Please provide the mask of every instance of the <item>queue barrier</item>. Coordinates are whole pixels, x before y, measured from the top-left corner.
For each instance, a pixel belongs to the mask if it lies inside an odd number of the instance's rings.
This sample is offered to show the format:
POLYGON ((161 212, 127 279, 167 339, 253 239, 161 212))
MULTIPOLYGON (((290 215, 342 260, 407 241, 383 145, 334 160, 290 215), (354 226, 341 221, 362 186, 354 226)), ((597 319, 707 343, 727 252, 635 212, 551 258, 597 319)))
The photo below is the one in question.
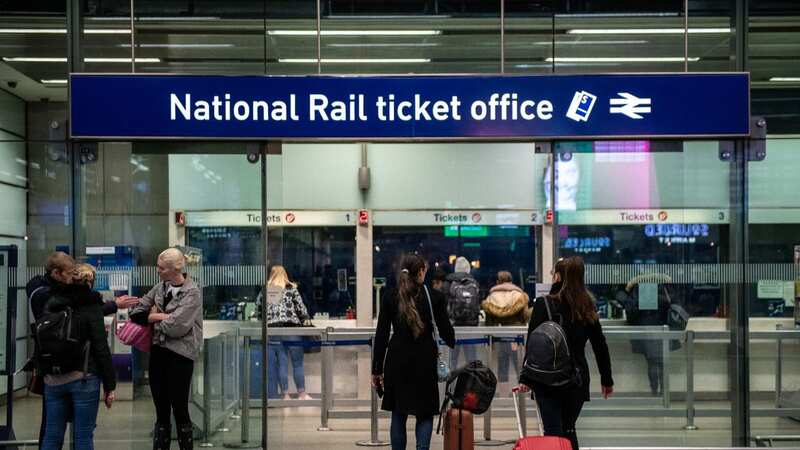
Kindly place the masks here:
MULTIPOLYGON (((730 342, 731 333, 727 331, 673 331, 665 327, 626 327, 604 327, 604 333, 608 341, 653 340, 663 343, 662 362, 667 374, 671 358, 670 341, 679 341, 685 346, 686 380, 686 395, 682 406, 674 408, 669 387, 669 376, 665 376, 659 407, 653 407, 651 398, 646 405, 634 398, 623 398, 608 401, 609 406, 596 407, 590 402, 583 410, 583 416, 628 417, 685 417, 685 430, 696 430, 695 417, 729 417, 731 410, 723 408, 696 408, 694 377, 695 348, 697 344, 724 344, 730 342)), ((309 400, 268 400, 270 407, 280 408, 303 406, 320 408, 320 431, 330 431, 330 419, 370 419, 370 439, 358 444, 374 446, 385 445, 378 438, 378 418, 389 418, 389 413, 380 410, 374 388, 369 399, 337 399, 333 394, 334 348, 360 346, 371 348, 375 330, 371 328, 270 328, 268 336, 313 336, 314 340, 286 341, 272 341, 282 345, 307 348, 321 347, 321 398, 309 400)), ((485 361, 491 361, 493 371, 497 369, 491 351, 494 343, 524 343, 527 327, 466 327, 457 329, 457 343, 463 345, 481 345, 484 349, 485 361)), ((241 412, 242 443, 246 445, 249 441, 248 431, 249 409, 261 407, 261 400, 249 399, 250 371, 237 368, 232 372, 244 378, 235 401, 241 412)), ((492 441, 492 418, 497 417, 514 417, 513 405, 510 398, 495 398, 491 409, 483 415, 484 439, 475 445, 502 445, 508 441, 492 441)), ((780 349, 783 341, 790 339, 800 340, 800 330, 778 329, 774 331, 755 331, 750 333, 750 340, 774 340, 780 349)), ((212 413, 204 418, 205 443, 231 410, 231 403, 223 403, 221 408, 206 407, 212 413)), ((751 408, 752 417, 800 417, 800 408, 784 408, 777 401, 774 408, 751 408)), ((247 326, 236 329, 235 336, 247 355, 253 341, 261 342, 261 328, 247 326)), ((782 370, 780 358, 777 360, 776 382, 780 383, 782 370)), ((533 412, 533 406, 523 405, 519 407, 526 412, 533 412)), ((527 429, 526 414, 523 414, 523 428, 527 429)), ((225 444, 234 448, 238 444, 225 444)), ((234 362, 239 365, 239 357, 234 362)))

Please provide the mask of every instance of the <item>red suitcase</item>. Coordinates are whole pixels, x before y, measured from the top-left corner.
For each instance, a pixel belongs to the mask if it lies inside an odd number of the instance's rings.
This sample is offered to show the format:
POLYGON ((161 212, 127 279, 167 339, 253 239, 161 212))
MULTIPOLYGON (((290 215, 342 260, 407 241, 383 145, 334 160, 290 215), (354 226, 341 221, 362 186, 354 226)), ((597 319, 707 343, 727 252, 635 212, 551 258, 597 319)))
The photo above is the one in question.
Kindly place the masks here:
POLYGON ((537 405, 536 411, 540 436, 524 436, 522 427, 518 397, 519 393, 515 390, 512 395, 514 401, 518 430, 520 438, 517 441, 513 450, 572 450, 570 441, 566 438, 554 436, 544 436, 544 432, 540 412, 537 405))
POLYGON ((473 415, 470 411, 452 408, 447 411, 444 420, 444 450, 474 450, 474 430, 473 415))

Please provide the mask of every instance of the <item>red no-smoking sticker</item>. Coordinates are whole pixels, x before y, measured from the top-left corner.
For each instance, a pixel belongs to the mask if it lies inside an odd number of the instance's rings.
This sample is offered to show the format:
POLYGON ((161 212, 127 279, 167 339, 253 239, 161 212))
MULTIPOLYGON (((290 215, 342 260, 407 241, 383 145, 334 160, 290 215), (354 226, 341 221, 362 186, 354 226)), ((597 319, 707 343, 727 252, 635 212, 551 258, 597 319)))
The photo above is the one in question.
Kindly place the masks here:
POLYGON ((482 218, 481 214, 476 212, 472 216, 472 221, 475 223, 479 223, 482 219, 482 218))
POLYGON ((296 221, 296 216, 292 213, 287 213, 285 217, 285 221, 290 224, 296 221))

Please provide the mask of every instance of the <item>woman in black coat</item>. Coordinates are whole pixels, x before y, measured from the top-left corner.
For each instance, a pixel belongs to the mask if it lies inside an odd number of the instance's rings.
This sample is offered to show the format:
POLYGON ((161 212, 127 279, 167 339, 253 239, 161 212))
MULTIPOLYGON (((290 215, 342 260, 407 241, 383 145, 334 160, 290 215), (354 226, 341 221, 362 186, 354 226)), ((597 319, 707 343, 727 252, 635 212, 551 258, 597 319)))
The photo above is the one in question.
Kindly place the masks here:
MULTIPOLYGON (((532 386, 542 418, 545 435, 567 437, 571 442, 573 450, 579 449, 575 426, 584 402, 590 399, 590 383, 588 363, 584 351, 587 341, 591 343, 601 377, 601 390, 604 398, 608 398, 613 392, 613 381, 609 351, 593 301, 584 283, 584 263, 581 257, 570 257, 563 261, 562 287, 556 296, 549 295, 545 298, 538 298, 535 302, 528 330, 528 336, 540 325, 549 320, 548 305, 553 320, 561 325, 566 335, 568 346, 574 362, 580 373, 580 385, 572 384, 562 387, 553 387, 538 383, 532 386)), ((528 388, 520 385, 520 391, 528 388)))
POLYGON ((415 254, 407 254, 401 259, 400 272, 397 276, 398 288, 383 299, 377 325, 372 366, 373 387, 384 391, 382 409, 392 412, 390 436, 393 450, 404 450, 406 446, 406 423, 409 415, 416 416, 416 448, 422 450, 429 449, 433 426, 433 417, 438 414, 439 404, 437 365, 438 347, 434 340, 431 309, 440 336, 451 349, 455 344, 455 334, 448 318, 444 296, 436 290, 427 288, 424 284, 427 267, 425 259, 415 254))

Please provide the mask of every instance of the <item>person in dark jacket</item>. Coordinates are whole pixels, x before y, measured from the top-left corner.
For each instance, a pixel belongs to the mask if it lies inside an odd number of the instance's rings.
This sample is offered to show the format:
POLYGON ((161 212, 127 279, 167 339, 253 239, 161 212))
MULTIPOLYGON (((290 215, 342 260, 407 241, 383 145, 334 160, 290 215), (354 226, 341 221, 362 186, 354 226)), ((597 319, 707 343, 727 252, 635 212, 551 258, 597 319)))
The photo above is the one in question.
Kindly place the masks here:
MULTIPOLYGON (((563 387, 554 387, 538 384, 531 386, 541 413, 545 435, 566 437, 571 441, 573 450, 579 449, 575 425, 584 402, 590 400, 589 391, 590 382, 588 365, 584 351, 587 341, 591 342, 601 377, 601 390, 604 398, 608 398, 613 392, 613 381, 609 351, 596 310, 594 303, 584 283, 584 263, 581 257, 571 257, 564 260, 564 277, 559 295, 536 299, 528 331, 528 335, 541 324, 549 320, 545 302, 548 302, 554 321, 561 324, 567 336, 568 346, 580 374, 580 385, 574 384, 563 387)), ((526 386, 520 386, 520 390, 527 390, 526 386)))
POLYGON ((372 364, 373 386, 384 391, 382 409, 392 413, 390 433, 392 450, 403 450, 407 447, 406 425, 409 414, 416 417, 416 449, 423 450, 429 449, 433 426, 433 417, 439 413, 439 400, 437 366, 438 347, 434 340, 434 320, 440 336, 451 349, 455 343, 455 334, 448 318, 444 296, 436 290, 427 288, 424 284, 427 267, 425 259, 415 254, 407 254, 402 258, 397 279, 397 289, 383 298, 376 331, 372 364))
MULTIPOLYGON (((62 252, 55 252, 48 257, 45 268, 45 275, 38 275, 32 278, 26 285, 26 293, 29 299, 30 321, 33 322, 42 316, 45 305, 50 298, 52 288, 71 284, 75 269, 83 265, 78 265, 72 257, 62 252)), ((120 309, 132 307, 138 303, 138 299, 128 296, 121 296, 112 301, 101 301, 101 308, 104 316, 114 314, 120 309)))
MULTIPOLYGON (((477 281, 471 273, 471 263, 466 257, 460 256, 455 261, 453 273, 447 275, 442 289, 445 295, 448 315, 452 325, 456 327, 474 327, 479 325, 480 317, 480 287, 477 281), (463 301, 459 301, 456 295, 456 290, 452 288, 459 285, 466 286, 472 286, 468 289, 464 289, 464 292, 471 292, 474 297, 473 305, 474 309, 470 311, 463 301), (465 316, 468 312, 470 316, 465 316)), ((477 349, 475 344, 461 344, 453 349, 450 353, 450 367, 455 370, 459 365, 459 357, 463 349, 464 359, 464 365, 477 359, 477 349)))
MULTIPOLYGON (((617 292, 617 299, 625 308, 627 323, 634 326, 662 326, 668 323, 668 317, 671 301, 667 286, 672 282, 671 278, 665 274, 654 273, 640 275, 628 281, 624 290, 617 292), (640 293, 641 285, 653 284, 656 304, 640 307, 640 293)), ((663 352, 664 347, 661 340, 631 340, 632 353, 643 355, 647 364, 651 395, 658 396, 662 394, 664 377, 663 352)))
POLYGON ((52 295, 51 290, 55 287, 62 287, 71 283, 73 277, 76 264, 73 258, 65 253, 61 252, 55 252, 48 256, 45 267, 46 275, 38 275, 32 278, 26 285, 26 293, 28 297, 31 316, 31 323, 42 316, 46 304, 52 295))
POLYGON ((93 450, 93 439, 99 404, 100 387, 102 382, 104 394, 104 402, 109 409, 115 399, 116 380, 104 325, 101 294, 91 290, 94 277, 93 268, 89 267, 75 273, 75 282, 70 285, 62 284, 54 285, 51 289, 51 297, 44 307, 43 314, 61 311, 70 306, 78 314, 81 340, 88 342, 85 366, 86 370, 77 370, 62 374, 45 374, 45 387, 46 429, 41 445, 41 450, 60 450, 63 443, 67 417, 71 415, 75 432, 75 448, 93 450))

